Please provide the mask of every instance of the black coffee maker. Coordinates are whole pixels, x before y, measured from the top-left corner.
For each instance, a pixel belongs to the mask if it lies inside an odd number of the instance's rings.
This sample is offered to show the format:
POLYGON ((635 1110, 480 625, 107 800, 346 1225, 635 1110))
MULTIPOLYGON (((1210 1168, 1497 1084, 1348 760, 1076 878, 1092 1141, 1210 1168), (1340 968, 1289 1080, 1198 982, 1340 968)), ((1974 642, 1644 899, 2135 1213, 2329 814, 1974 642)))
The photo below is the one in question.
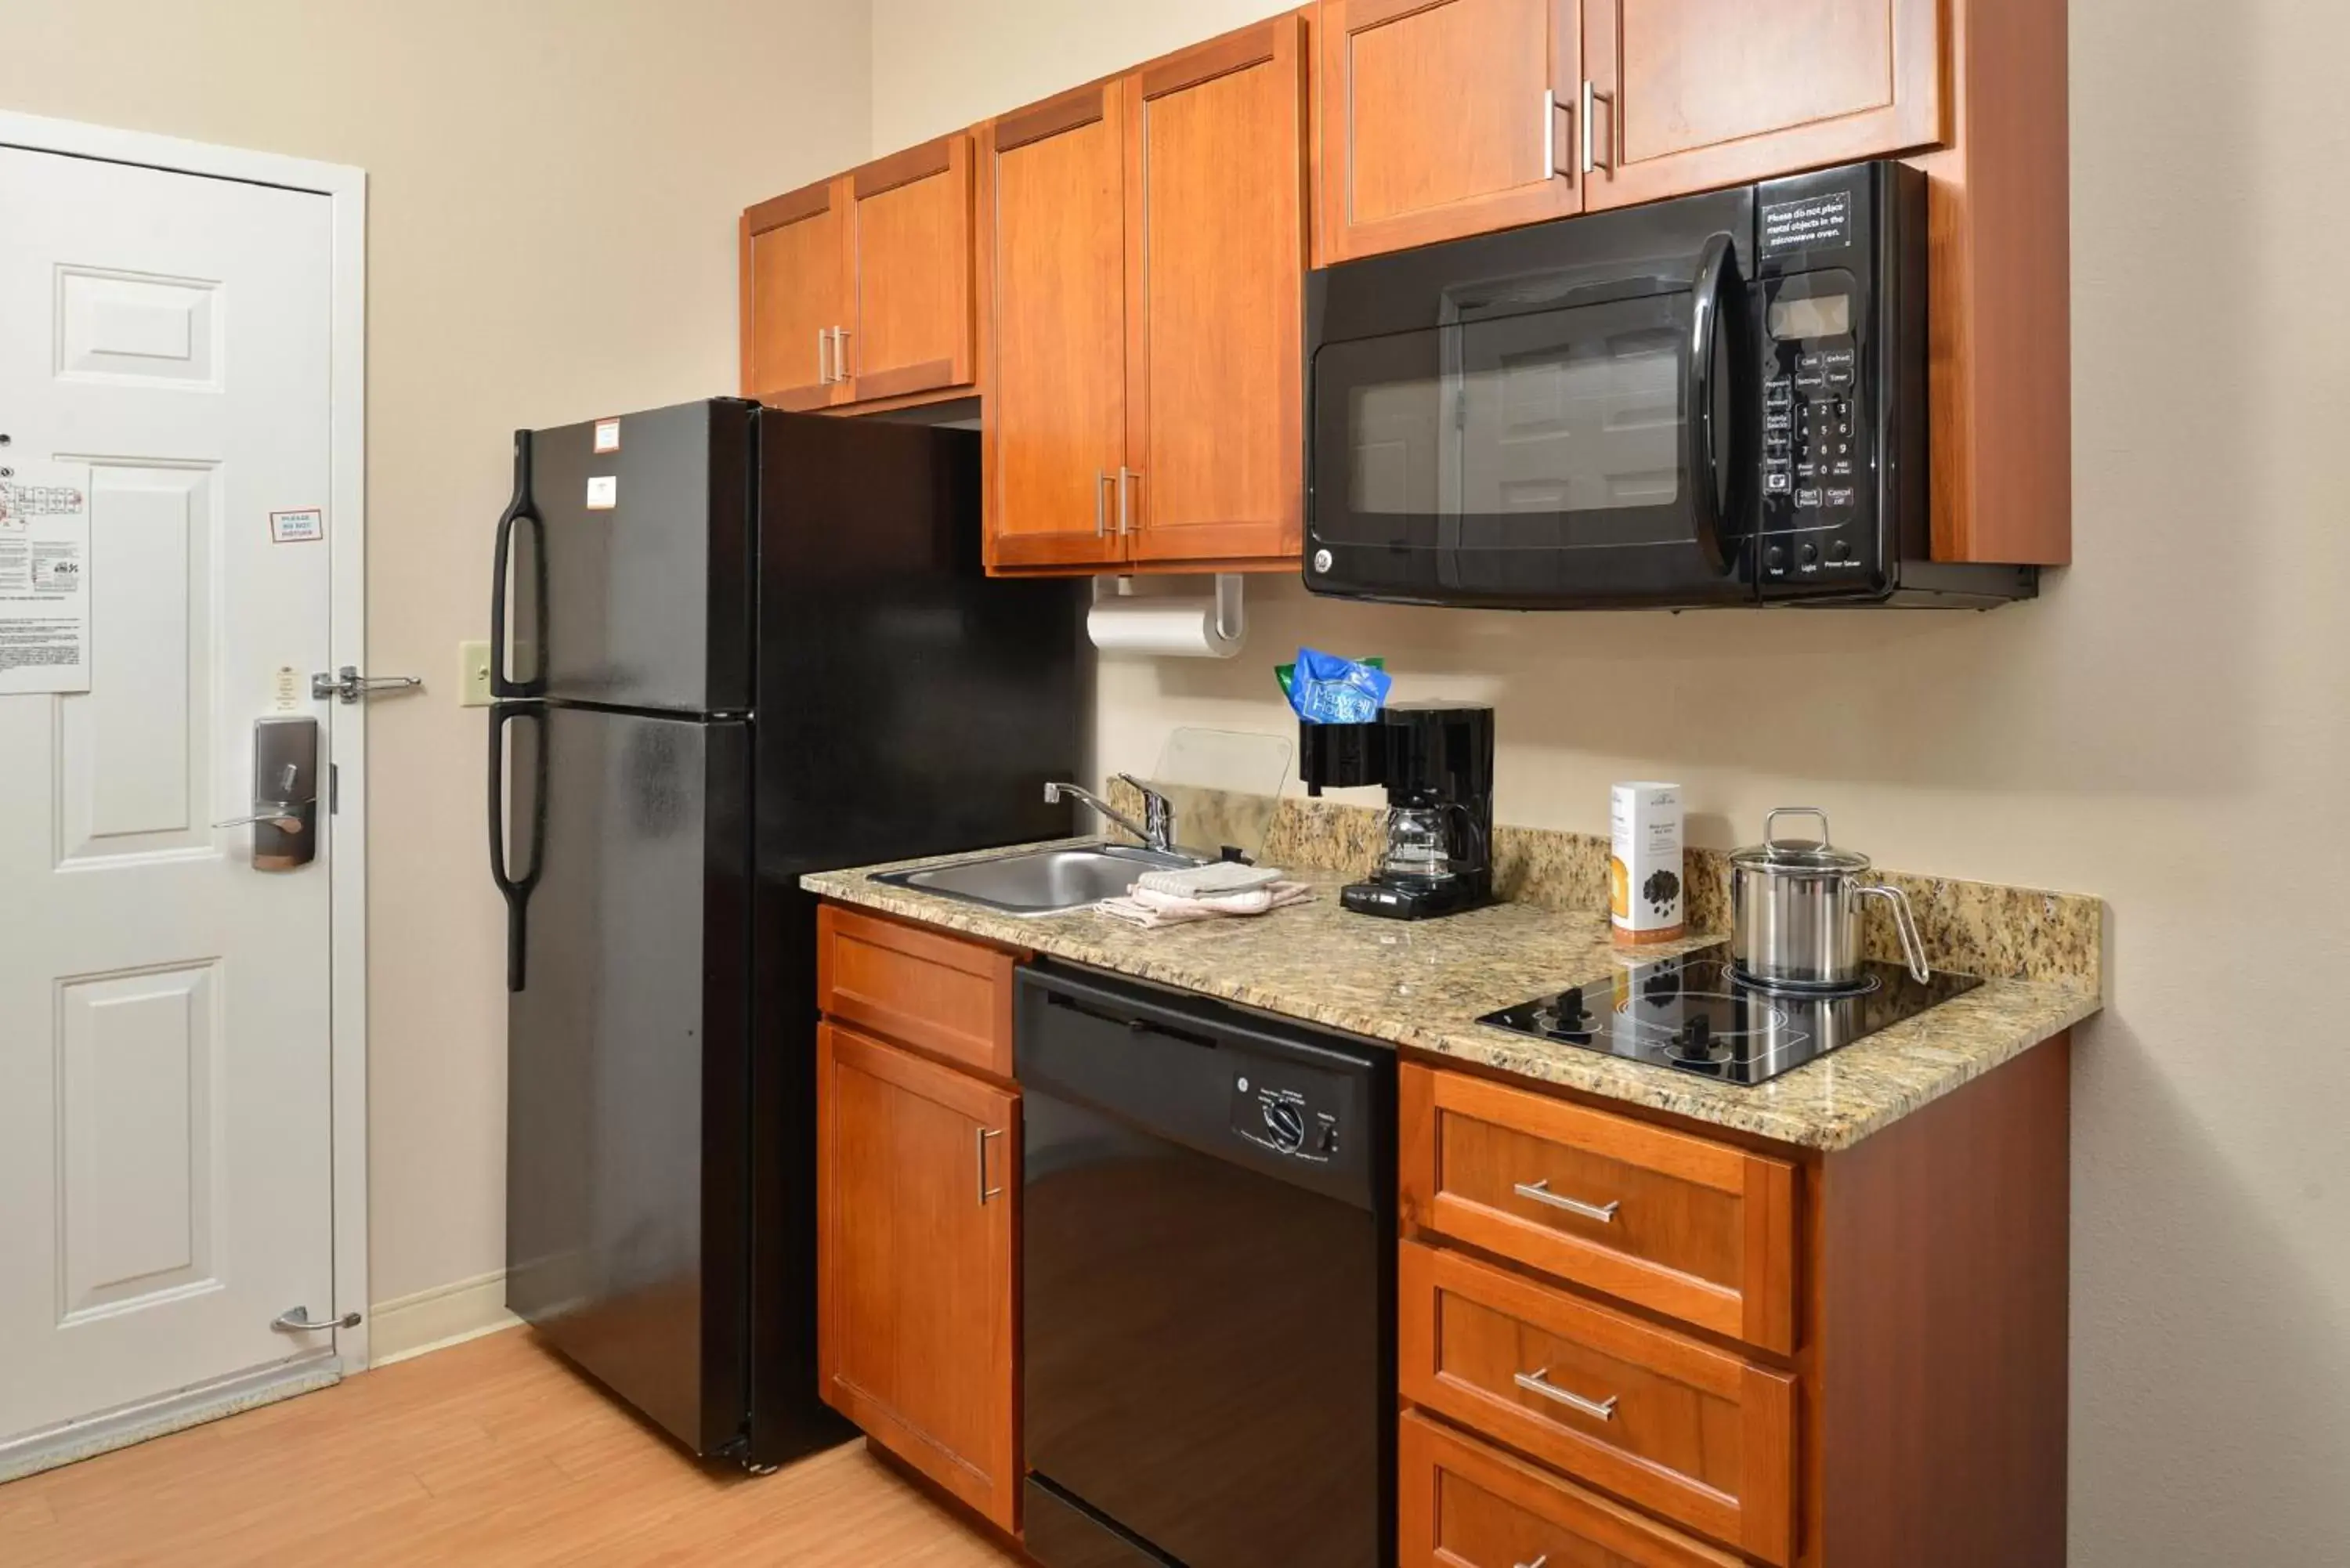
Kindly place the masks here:
POLYGON ((1325 787, 1385 786, 1388 799, 1380 865, 1368 879, 1342 888, 1341 905, 1351 911, 1398 919, 1430 918, 1474 909, 1491 901, 1494 713, 1490 707, 1430 701, 1390 705, 1372 722, 1361 724, 1301 724, 1301 774, 1310 794, 1319 795, 1325 787))

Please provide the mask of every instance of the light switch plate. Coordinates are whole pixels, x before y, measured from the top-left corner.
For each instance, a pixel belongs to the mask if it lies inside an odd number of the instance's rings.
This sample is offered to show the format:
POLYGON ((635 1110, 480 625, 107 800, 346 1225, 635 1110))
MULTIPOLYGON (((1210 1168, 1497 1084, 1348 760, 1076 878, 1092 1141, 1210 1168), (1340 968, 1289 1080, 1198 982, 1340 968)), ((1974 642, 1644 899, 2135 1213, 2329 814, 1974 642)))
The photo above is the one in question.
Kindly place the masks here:
POLYGON ((492 665, 489 642, 485 640, 469 641, 460 643, 461 680, 461 705, 468 707, 488 706, 492 701, 492 665))

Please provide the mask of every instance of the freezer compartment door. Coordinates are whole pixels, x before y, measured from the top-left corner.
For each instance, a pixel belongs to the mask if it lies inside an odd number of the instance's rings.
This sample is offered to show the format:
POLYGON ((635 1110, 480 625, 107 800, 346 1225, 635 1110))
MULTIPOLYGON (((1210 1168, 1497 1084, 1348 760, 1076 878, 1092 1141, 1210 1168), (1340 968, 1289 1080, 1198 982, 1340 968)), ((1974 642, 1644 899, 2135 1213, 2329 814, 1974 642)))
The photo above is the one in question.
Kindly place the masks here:
POLYGON ((497 669, 513 676, 510 691, 576 702, 690 712, 744 711, 751 708, 755 575, 754 482, 755 405, 713 400, 517 435, 517 498, 499 533, 496 579, 504 591, 497 669))
POLYGON ((507 1304, 611 1390, 699 1453, 718 1450, 740 1434, 747 1407, 749 932, 749 727, 552 707, 508 725, 508 773, 536 775, 509 788, 509 813, 521 804, 536 818, 538 857, 523 938, 523 982, 510 1001, 507 1304), (543 740, 521 732, 543 723, 543 740))

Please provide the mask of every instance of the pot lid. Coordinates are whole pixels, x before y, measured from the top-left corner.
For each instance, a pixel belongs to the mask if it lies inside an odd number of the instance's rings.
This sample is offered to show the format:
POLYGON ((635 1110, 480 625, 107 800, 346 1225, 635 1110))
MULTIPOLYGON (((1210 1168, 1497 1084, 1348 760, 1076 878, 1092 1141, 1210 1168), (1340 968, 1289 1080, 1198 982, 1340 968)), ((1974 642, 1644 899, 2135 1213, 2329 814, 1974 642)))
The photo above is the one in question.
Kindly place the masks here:
POLYGON ((1870 868, 1871 859, 1865 854, 1834 846, 1830 839, 1826 814, 1816 807, 1786 807, 1774 809, 1767 815, 1762 843, 1731 851, 1731 864, 1743 868, 1772 871, 1864 872, 1870 868), (1780 817, 1806 816, 1817 819, 1821 832, 1816 839, 1779 836, 1774 829, 1780 817))

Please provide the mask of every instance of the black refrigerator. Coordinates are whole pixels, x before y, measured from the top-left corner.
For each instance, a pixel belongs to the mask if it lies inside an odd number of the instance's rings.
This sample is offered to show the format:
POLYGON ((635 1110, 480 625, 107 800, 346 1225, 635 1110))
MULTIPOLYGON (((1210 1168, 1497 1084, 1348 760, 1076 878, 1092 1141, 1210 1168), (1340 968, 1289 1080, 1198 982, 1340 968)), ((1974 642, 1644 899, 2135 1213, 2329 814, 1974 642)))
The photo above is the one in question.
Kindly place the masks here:
POLYGON ((815 1352, 815 902, 796 886, 803 872, 1067 835, 1069 808, 1044 805, 1042 784, 1071 775, 1077 751, 1077 604, 1068 583, 985 579, 981 562, 979 438, 967 431, 789 414, 724 398, 515 436, 514 498, 498 526, 494 560, 489 810, 493 873, 507 904, 509 1018, 506 1303, 569 1359, 692 1451, 764 1468, 849 1434, 818 1401, 815 1352))

